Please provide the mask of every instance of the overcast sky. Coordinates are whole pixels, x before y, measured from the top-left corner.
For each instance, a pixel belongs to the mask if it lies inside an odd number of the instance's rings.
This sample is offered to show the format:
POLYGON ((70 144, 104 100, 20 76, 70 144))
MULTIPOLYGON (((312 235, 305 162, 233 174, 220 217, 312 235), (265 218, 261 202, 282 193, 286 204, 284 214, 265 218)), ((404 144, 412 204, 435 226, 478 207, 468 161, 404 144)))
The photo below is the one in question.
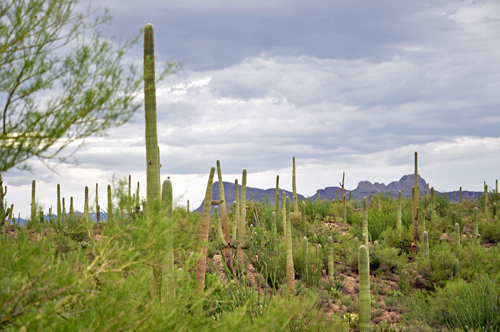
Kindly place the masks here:
MULTIPOLYGON (((483 180, 493 187, 500 176, 500 1, 408 1, 392 0, 370 1, 226 1, 214 0, 152 1, 100 1, 100 6, 108 6, 115 19, 103 28, 105 36, 134 35, 148 22, 154 24, 157 70, 167 61, 184 61, 184 68, 157 85, 157 108, 162 180, 170 175, 179 205, 189 199, 192 208, 198 207, 204 194, 210 168, 220 158, 225 182, 240 179, 243 167, 248 170, 248 187, 272 188, 279 173, 281 188, 291 189, 292 156, 296 156, 298 193, 313 196, 317 189, 337 185, 346 171, 346 188, 355 189, 359 181, 365 180, 387 184, 413 172, 414 152, 419 152, 419 174, 438 190, 482 190, 483 180)), ((134 186, 141 181, 141 196, 145 196, 146 173, 144 110, 143 106, 128 125, 109 131, 108 137, 87 139, 86 149, 79 150, 79 165, 62 164, 52 172, 36 160, 32 160, 33 172, 10 170, 3 177, 9 188, 7 199, 23 217, 29 214, 31 179, 37 179, 38 202, 46 209, 56 206, 56 185, 60 182, 64 198, 74 196, 77 211, 83 209, 84 186, 89 186, 92 194, 98 181, 101 197, 105 198, 105 188, 114 175, 121 177, 131 174, 134 186)), ((142 38, 128 57, 142 66, 142 38)))

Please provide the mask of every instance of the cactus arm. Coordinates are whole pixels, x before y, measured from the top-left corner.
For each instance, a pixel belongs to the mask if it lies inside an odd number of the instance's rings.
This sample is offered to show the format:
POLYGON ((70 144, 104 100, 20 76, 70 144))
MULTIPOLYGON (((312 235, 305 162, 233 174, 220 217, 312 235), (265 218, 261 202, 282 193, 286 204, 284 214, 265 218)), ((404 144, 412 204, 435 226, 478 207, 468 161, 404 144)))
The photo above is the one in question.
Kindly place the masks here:
POLYGON ((245 240, 241 246, 242 249, 246 249, 250 247, 253 243, 255 239, 255 233, 253 227, 253 225, 250 225, 250 229, 249 234, 250 235, 246 236, 245 240))
POLYGON ((211 200, 211 205, 220 205, 225 201, 222 199, 218 200, 211 200))
POLYGON ((229 246, 227 241, 226 241, 222 230, 221 221, 218 211, 218 207, 216 205, 215 210, 215 219, 216 223, 215 227, 213 225, 212 228, 215 228, 215 231, 217 238, 221 244, 225 247, 227 247, 229 246))

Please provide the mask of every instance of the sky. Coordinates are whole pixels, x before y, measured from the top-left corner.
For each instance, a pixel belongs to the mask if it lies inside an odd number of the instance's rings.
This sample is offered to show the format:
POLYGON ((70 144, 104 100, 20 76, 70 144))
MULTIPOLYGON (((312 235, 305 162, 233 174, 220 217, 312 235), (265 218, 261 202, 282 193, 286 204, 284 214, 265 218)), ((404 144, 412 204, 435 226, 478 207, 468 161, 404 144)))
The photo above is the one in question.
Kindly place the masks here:
MULTIPOLYGON (((102 28, 105 37, 136 36, 147 22, 154 25, 157 73, 168 62, 183 61, 183 68, 157 84, 157 116, 162 180, 171 177, 177 204, 198 208, 203 198, 210 170, 220 159, 224 181, 240 180, 244 167, 248 173, 247 186, 266 189, 275 187, 276 175, 280 175, 280 188, 292 190, 292 157, 296 156, 297 188, 299 194, 313 196, 317 189, 338 185, 345 170, 346 189, 355 189, 359 181, 389 183, 414 172, 414 152, 419 151, 419 174, 436 189, 443 191, 465 190, 482 191, 484 181, 493 188, 500 174, 500 1, 402 1, 398 0, 310 1, 229 1, 213 0, 153 1, 110 0, 98 2, 100 7, 108 7, 114 19, 102 28)), ((74 197, 76 210, 82 211, 85 185, 95 196, 95 184, 99 182, 99 197, 105 198, 105 189, 113 177, 122 178, 132 175, 133 188, 140 182, 141 196, 146 196, 146 171, 144 106, 127 125, 108 131, 108 137, 86 139, 85 147, 77 151, 78 163, 60 164, 52 171, 35 159, 30 160, 31 172, 12 169, 2 175, 8 188, 7 199, 23 217, 29 216, 32 179, 37 181, 37 201, 46 210, 56 207, 56 186, 60 182, 62 197, 74 197)), ((142 67, 142 38, 126 57, 142 67)), ((81 1, 79 8, 87 7, 88 1, 81 1)))

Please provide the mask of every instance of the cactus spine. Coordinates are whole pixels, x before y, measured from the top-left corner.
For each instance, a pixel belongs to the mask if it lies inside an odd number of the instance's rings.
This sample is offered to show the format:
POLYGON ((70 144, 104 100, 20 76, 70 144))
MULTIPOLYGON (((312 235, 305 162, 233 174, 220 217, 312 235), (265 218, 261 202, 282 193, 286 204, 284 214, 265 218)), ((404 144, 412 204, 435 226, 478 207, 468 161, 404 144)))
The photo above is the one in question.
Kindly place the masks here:
POLYGON ((399 236, 401 236, 401 216, 402 210, 401 212, 402 206, 402 201, 401 190, 399 190, 398 195, 398 202, 397 219, 397 228, 399 236))
POLYGON ((291 292, 293 291, 294 281, 294 271, 292 251, 292 236, 291 232, 290 213, 290 200, 288 196, 286 198, 285 210, 286 218, 286 257, 287 261, 286 270, 286 275, 287 285, 291 292))
POLYGON ((368 247, 368 223, 368 215, 367 198, 365 197, 363 197, 363 216, 362 233, 366 235, 366 237, 362 242, 363 246, 364 244, 367 249, 368 247))
POLYGON ((279 175, 277 175, 276 177, 276 181, 275 198, 275 211, 278 211, 279 207, 279 175))
POLYGON ((359 332, 370 332, 371 316, 371 301, 370 290, 369 269, 368 250, 366 246, 360 245, 358 252, 358 258, 359 280, 360 284, 359 289, 359 332))
POLYGON ((423 234, 424 242, 424 257, 428 262, 430 258, 429 255, 429 243, 428 234, 425 230, 423 234))
POLYGON ((478 210, 476 206, 474 209, 474 216, 473 241, 475 244, 479 245, 480 241, 479 240, 478 225, 478 210))
POLYGON ((172 184, 169 177, 163 182, 162 191, 162 201, 166 211, 165 215, 168 228, 168 238, 166 242, 166 249, 167 253, 166 258, 166 280, 165 284, 166 288, 166 298, 169 302, 175 299, 175 282, 174 265, 173 242, 173 226, 172 219, 173 197, 173 191, 172 184))
POLYGON ((306 282, 309 280, 309 276, 308 267, 309 263, 308 256, 308 241, 307 237, 304 237, 303 240, 303 253, 304 267, 304 271, 305 275, 304 278, 306 282))
MULTIPOLYGON (((219 159, 216 163, 217 168, 219 187, 219 199, 225 201, 221 205, 220 211, 221 213, 221 225, 224 237, 225 243, 230 243, 228 220, 225 198, 224 187, 222 177, 222 173, 219 159)), ((232 262, 232 250, 230 246, 226 245, 223 250, 224 253, 225 263, 231 272, 233 271, 232 262)))
POLYGON ((113 219, 113 211, 112 200, 111 185, 108 184, 107 189, 107 220, 111 222, 113 219))
MULTIPOLYGON (((86 186, 85 189, 85 194, 84 211, 84 217, 86 221, 89 221, 89 202, 88 198, 89 194, 88 186, 86 186)), ((64 209, 64 197, 63 199, 63 211, 64 209)), ((64 215, 64 212, 63 213, 64 215)))
POLYGON ((36 181, 34 180, 32 180, 32 191, 31 208, 31 221, 36 221, 36 204, 35 199, 36 185, 36 181))
POLYGON ((329 236, 328 239, 328 273, 330 281, 332 281, 334 277, 334 271, 333 252, 333 240, 331 236, 329 236))
POLYGON ((156 201, 160 200, 160 184, 159 180, 160 176, 159 155, 158 149, 157 126, 156 101, 155 72, 154 39, 154 29, 152 24, 149 23, 144 26, 144 91, 145 113, 145 130, 147 173, 147 203, 146 207, 148 211, 145 211, 146 215, 151 215, 156 201))
POLYGON ((297 213, 299 212, 298 203, 297 193, 296 184, 296 172, 295 159, 295 155, 293 158, 293 173, 292 180, 293 198, 293 212, 297 213))
POLYGON ((243 169, 242 178, 241 198, 240 201, 240 217, 238 229, 238 240, 239 244, 237 250, 239 267, 243 267, 243 249, 240 245, 244 243, 245 239, 246 214, 246 188, 247 174, 246 169, 243 169))
POLYGON ((455 243, 458 250, 460 247, 460 240, 461 236, 460 227, 458 223, 455 223, 455 243))
POLYGON ((208 234, 209 228, 209 222, 211 206, 213 180, 215 171, 215 167, 212 167, 210 173, 207 185, 206 193, 205 195, 203 212, 201 220, 200 240, 201 246, 200 255, 197 261, 196 266, 196 284, 198 292, 203 292, 205 287, 206 258, 207 256, 208 234))

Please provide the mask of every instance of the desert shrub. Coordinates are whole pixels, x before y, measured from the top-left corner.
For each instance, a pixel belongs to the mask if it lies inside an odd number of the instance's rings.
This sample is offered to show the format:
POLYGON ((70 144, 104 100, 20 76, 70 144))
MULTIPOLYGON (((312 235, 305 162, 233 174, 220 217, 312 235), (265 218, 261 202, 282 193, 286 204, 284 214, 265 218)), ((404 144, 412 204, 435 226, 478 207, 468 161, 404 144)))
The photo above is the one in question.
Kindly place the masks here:
POLYGON ((487 221, 483 219, 478 222, 479 232, 480 236, 481 234, 481 241, 484 243, 498 243, 500 239, 500 225, 498 221, 492 221, 494 220, 487 221))
POLYGON ((437 313, 433 309, 433 305, 432 307, 433 300, 429 293, 425 291, 421 290, 416 290, 410 295, 405 297, 400 301, 403 303, 404 311, 405 311, 402 317, 403 319, 408 325, 431 326, 437 327, 437 313), (415 322, 419 322, 416 325, 415 322))
POLYGON ((317 220, 327 220, 327 216, 332 213, 332 203, 328 200, 313 200, 309 197, 304 200, 306 204, 306 216, 311 222, 317 220))
POLYGON ((436 192, 435 194, 436 212, 439 216, 443 217, 447 216, 449 211, 450 205, 451 203, 448 195, 447 194, 443 194, 436 192))
POLYGON ((322 246, 314 244, 308 244, 308 257, 309 263, 306 270, 303 250, 302 241, 294 241, 294 251, 293 257, 295 273, 298 274, 308 287, 313 287, 317 288, 319 286, 324 265, 324 256, 326 252, 322 250, 322 246))
POLYGON ((482 275, 469 282, 459 279, 455 281, 447 283, 445 287, 437 292, 436 297, 436 304, 440 310, 442 322, 451 328, 459 328, 465 331, 496 331, 500 330, 500 314, 498 286, 495 282, 486 275, 482 275))
POLYGON ((375 251, 375 254, 380 261, 380 265, 385 269, 389 270, 393 273, 397 272, 398 266, 406 262, 407 258, 405 253, 400 254, 400 250, 386 245, 385 243, 378 246, 375 251))
POLYGON ((396 248, 400 250, 400 252, 409 253, 411 249, 411 245, 413 241, 412 234, 412 230, 406 227, 402 227, 400 236, 399 232, 395 229, 389 228, 384 231, 380 236, 383 240, 385 245, 391 247, 396 248))

